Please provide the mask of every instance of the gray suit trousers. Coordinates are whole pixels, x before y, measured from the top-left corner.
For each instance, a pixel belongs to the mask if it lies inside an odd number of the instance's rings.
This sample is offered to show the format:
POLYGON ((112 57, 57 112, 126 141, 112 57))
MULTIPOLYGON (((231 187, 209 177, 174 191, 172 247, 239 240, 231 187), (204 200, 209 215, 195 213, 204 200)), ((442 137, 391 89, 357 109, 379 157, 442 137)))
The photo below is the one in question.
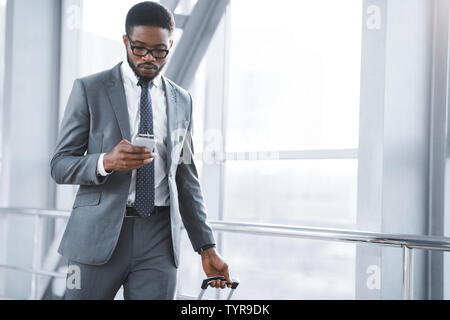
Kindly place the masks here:
POLYGON ((69 270, 74 270, 74 265, 79 272, 79 279, 78 286, 74 286, 73 277, 67 277, 67 287, 64 299, 86 300, 91 299, 98 300, 113 299, 122 285, 124 289, 124 299, 137 300, 149 299, 162 300, 174 300, 176 286, 177 268, 174 263, 169 210, 162 210, 148 218, 132 217, 124 218, 118 242, 111 258, 105 265, 88 265, 69 260, 69 270))

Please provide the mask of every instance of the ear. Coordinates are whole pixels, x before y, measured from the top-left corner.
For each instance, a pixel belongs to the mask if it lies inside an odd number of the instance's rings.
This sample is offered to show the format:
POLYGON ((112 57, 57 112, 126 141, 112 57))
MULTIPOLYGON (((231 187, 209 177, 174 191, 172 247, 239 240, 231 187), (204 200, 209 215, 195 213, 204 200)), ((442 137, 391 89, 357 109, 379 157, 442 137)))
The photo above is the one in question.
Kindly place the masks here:
POLYGON ((123 35, 123 42, 125 46, 126 47, 127 47, 128 41, 128 39, 126 35, 123 35))
POLYGON ((169 45, 169 50, 172 48, 173 44, 173 40, 171 40, 173 39, 169 40, 170 46, 169 45))

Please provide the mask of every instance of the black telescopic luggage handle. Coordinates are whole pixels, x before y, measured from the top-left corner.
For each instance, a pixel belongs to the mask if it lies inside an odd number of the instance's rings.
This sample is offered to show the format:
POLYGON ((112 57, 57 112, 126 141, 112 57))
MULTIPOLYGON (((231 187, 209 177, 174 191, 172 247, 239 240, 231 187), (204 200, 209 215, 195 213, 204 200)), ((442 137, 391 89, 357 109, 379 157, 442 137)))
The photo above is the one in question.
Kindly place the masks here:
MULTIPOLYGON (((210 277, 203 280, 202 282, 201 289, 202 289, 198 297, 198 300, 201 300, 204 294, 210 283, 211 283, 216 280, 219 280, 226 281, 226 278, 223 276, 213 276, 215 277, 210 277)), ((236 288, 238 287, 239 283, 239 279, 235 278, 232 278, 231 290, 226 300, 230 300, 236 288)), ((227 284, 229 284, 228 281, 227 284)))

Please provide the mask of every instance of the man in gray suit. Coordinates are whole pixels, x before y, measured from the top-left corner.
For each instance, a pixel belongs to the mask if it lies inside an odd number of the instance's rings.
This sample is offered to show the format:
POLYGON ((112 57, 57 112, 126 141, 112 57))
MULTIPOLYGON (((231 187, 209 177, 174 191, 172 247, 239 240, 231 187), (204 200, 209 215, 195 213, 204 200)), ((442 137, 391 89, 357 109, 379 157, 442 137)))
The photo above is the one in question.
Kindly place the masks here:
POLYGON ((67 284, 65 299, 112 299, 123 284, 125 299, 174 299, 177 269, 179 264, 180 228, 183 223, 193 247, 201 255, 202 265, 207 276, 225 276, 226 282, 220 279, 212 282, 210 286, 224 288, 231 283, 226 262, 215 250, 215 240, 207 219, 206 209, 193 158, 192 131, 192 97, 188 92, 160 74, 173 43, 171 36, 174 29, 174 19, 169 10, 157 3, 146 1, 136 5, 128 12, 123 40, 127 53, 127 60, 106 71, 76 80, 69 99, 61 126, 55 153, 51 161, 51 174, 56 183, 80 185, 67 226, 58 251, 69 260, 69 269, 80 277, 67 284), (155 151, 131 144, 140 133, 155 137, 156 143, 155 151))

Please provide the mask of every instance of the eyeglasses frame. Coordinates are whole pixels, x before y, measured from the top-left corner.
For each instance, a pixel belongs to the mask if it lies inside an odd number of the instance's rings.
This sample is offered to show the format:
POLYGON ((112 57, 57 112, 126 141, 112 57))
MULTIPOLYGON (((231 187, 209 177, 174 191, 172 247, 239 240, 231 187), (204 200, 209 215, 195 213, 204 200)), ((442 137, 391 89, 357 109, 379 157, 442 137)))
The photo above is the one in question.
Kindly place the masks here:
POLYGON ((140 57, 144 57, 148 55, 149 53, 156 59, 161 60, 167 58, 168 54, 169 54, 170 50, 162 49, 149 49, 145 47, 139 46, 135 46, 132 44, 133 40, 132 41, 127 33, 126 36, 130 45, 131 50, 134 55, 140 57), (141 55, 135 54, 134 49, 137 48, 146 49, 147 51, 145 54, 141 55), (163 57, 157 57, 152 53, 155 51, 163 51, 167 54, 163 57))

